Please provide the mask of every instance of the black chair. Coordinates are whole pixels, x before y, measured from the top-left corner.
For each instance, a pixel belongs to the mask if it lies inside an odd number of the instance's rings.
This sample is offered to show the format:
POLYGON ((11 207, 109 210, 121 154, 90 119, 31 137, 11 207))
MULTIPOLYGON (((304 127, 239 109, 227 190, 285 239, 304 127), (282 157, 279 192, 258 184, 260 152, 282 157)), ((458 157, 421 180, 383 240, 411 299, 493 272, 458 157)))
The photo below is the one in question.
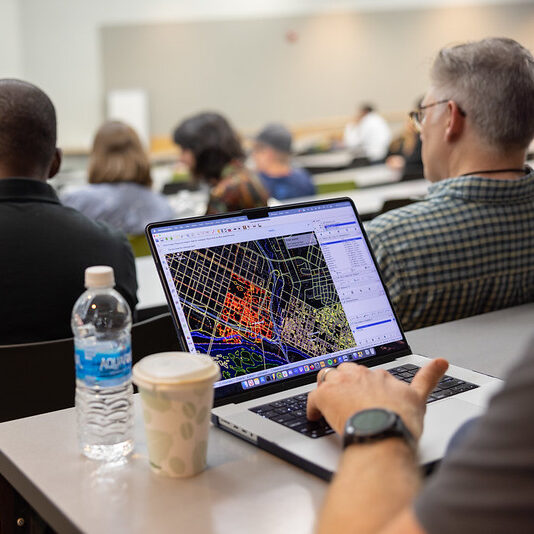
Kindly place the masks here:
POLYGON ((165 305, 160 305, 142 308, 140 309, 136 309, 136 323, 144 321, 151 318, 165 314, 169 314, 169 308, 167 304, 163 304, 165 305))
POLYGON ((2 371, 0 375, 0 422, 29 416, 70 407, 74 405, 74 346, 72 338, 58 340, 25 344, 0 346, 0 357, 2 361, 2 371))
POLYGON ((134 364, 147 355, 160 352, 175 351, 182 350, 180 346, 175 328, 170 313, 165 313, 140 322, 135 323, 132 327, 132 359, 134 364))
POLYGON ((418 201, 420 199, 410 198, 400 198, 398 199, 392 199, 384 201, 384 203, 378 215, 382 214, 395 209, 409 205, 418 201))
POLYGON ((179 181, 177 182, 172 182, 165 184, 162 189, 162 194, 167 196, 176 194, 182 191, 198 191, 199 187, 198 183, 193 182, 189 181, 179 181))
MULTIPOLYGON (((26 344, 0 346, 0 357, 2 361, 2 371, 0 375, 0 422, 31 416, 74 406, 75 379, 74 366, 74 347, 73 338, 26 344)), ((170 314, 166 313, 134 324, 132 328, 132 347, 133 363, 152 353, 179 350, 179 344, 170 314)))

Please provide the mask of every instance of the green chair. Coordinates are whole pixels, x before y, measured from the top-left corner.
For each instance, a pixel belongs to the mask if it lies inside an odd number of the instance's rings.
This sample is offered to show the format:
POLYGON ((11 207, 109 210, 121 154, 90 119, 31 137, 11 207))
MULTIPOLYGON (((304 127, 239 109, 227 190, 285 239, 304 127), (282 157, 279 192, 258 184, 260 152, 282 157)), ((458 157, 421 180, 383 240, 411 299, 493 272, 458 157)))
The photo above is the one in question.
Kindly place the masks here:
POLYGON ((316 184, 316 190, 317 194, 324 194, 337 192, 341 192, 358 189, 354 181, 350 180, 351 181, 344 181, 329 183, 322 183, 316 184))
POLYGON ((148 242, 144 235, 128 235, 128 240, 132 248, 135 257, 149 256, 151 254, 148 242))

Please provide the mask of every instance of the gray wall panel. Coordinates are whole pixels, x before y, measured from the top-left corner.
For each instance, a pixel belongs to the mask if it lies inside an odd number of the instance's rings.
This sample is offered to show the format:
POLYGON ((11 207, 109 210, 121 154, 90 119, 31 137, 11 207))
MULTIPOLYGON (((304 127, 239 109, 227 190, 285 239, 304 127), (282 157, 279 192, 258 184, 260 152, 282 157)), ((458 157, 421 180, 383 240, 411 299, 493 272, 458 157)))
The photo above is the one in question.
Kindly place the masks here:
POLYGON ((356 102, 370 99, 386 112, 411 108, 413 101, 426 88, 428 67, 435 52, 446 43, 497 35, 513 37, 532 50, 534 46, 534 4, 519 4, 502 6, 459 7, 443 9, 388 11, 368 13, 346 13, 246 20, 113 26, 101 28, 104 89, 143 88, 150 94, 151 135, 165 135, 185 116, 203 109, 222 110, 240 129, 255 129, 270 120, 283 120, 292 124, 351 114, 356 102), (289 30, 297 31, 298 39, 293 45, 284 38, 289 30))

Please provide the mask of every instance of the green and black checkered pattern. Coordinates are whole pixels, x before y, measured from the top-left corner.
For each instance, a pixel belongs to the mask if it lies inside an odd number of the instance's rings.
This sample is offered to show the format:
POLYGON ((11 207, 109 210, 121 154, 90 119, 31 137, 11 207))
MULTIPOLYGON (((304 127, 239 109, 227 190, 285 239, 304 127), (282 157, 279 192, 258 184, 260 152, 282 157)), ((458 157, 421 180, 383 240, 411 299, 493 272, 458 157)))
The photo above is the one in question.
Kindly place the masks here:
POLYGON ((405 329, 410 330, 524 303, 534 301, 534 171, 530 170, 530 174, 518 180, 502 180, 473 176, 450 178, 431 185, 428 196, 422 201, 387 213, 371 221, 366 228, 394 304, 405 329))

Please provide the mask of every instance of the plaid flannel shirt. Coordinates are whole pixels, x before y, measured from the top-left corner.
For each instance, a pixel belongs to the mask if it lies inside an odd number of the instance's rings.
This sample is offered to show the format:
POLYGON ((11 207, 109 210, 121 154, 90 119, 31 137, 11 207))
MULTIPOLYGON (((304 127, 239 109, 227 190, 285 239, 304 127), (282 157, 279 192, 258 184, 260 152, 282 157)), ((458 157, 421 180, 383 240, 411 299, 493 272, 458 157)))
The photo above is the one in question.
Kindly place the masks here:
POLYGON ((474 176, 450 178, 431 185, 428 196, 421 201, 379 216, 366 226, 372 246, 396 310, 405 329, 410 330, 524 303, 534 301, 534 172, 531 168, 529 174, 517 180, 503 180, 474 176))

